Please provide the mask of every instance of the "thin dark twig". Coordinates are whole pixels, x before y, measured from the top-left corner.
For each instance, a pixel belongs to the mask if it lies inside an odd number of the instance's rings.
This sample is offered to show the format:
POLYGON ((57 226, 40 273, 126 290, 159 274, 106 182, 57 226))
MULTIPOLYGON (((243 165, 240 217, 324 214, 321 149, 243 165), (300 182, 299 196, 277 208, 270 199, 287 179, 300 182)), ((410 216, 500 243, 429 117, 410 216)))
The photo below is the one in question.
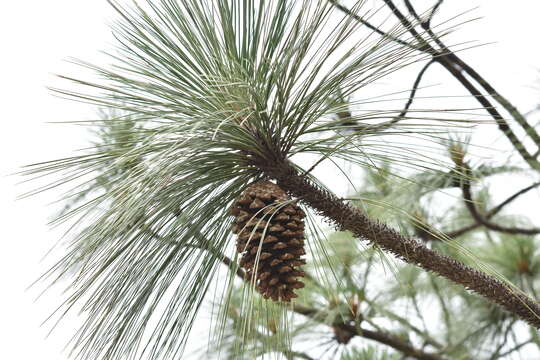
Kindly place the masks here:
POLYGON ((371 30, 380 35, 384 37, 392 40, 399 44, 415 49, 419 49, 414 45, 393 36, 381 30, 364 19, 360 16, 354 13, 349 9, 341 4, 336 0, 328 0, 328 2, 341 11, 352 18, 364 25, 371 30))
POLYGON ((399 20, 402 24, 421 45, 419 50, 430 53, 433 55, 437 54, 441 55, 419 34, 416 30, 411 22, 407 18, 395 5, 392 0, 382 0, 390 9, 399 20))
POLYGON ((515 227, 507 227, 496 224, 491 222, 487 219, 481 214, 476 207, 474 200, 472 196, 471 185, 469 179, 471 175, 471 171, 470 167, 466 164, 462 165, 465 176, 467 177, 462 182, 461 188, 462 190, 462 194, 465 204, 471 215, 475 220, 477 222, 481 224, 491 230, 511 234, 517 234, 534 235, 540 233, 540 228, 536 228, 526 229, 515 227))
POLYGON ((423 21, 423 26, 428 27, 426 28, 431 28, 431 22, 435 14, 438 10, 439 8, 442 4, 444 0, 438 0, 436 4, 433 7, 426 21, 424 23, 423 21))
MULTIPOLYGON (((457 230, 450 232, 446 233, 445 236, 447 238, 454 239, 465 234, 470 231, 474 230, 480 227, 482 225, 478 223, 473 223, 457 230)), ((434 241, 438 238, 433 238, 434 241)))
POLYGON ((494 360, 498 358, 501 351, 506 344, 507 344, 509 336, 511 331, 513 331, 513 325, 515 324, 516 320, 517 319, 514 319, 508 324, 506 328, 503 336, 503 340, 501 342, 497 347, 495 350, 494 354, 491 356, 490 360, 494 360))
POLYGON ((432 10, 428 19, 429 20, 424 20, 420 18, 413 6, 409 0, 404 0, 406 6, 408 10, 415 18, 423 29, 427 32, 431 39, 435 41, 441 48, 445 52, 451 52, 442 42, 438 36, 437 37, 431 28, 430 22, 434 14, 433 9, 436 7, 440 6, 440 3, 436 4, 435 6, 432 10))
POLYGON ((237 263, 233 261, 228 257, 224 255, 222 255, 220 260, 231 269, 235 272, 238 277, 244 280, 246 277, 244 270, 240 268, 240 267, 237 263))
MULTIPOLYGON (((383 0, 390 9, 400 21, 418 41, 421 45, 420 46, 412 45, 408 43, 403 44, 402 40, 394 38, 370 24, 354 13, 334 0, 327 0, 342 11, 371 29, 377 33, 401 44, 420 51, 431 54, 433 58, 452 74, 477 100, 495 120, 500 130, 507 138, 520 155, 532 168, 540 170, 540 162, 536 160, 537 155, 532 156, 515 134, 504 118, 493 106, 486 97, 469 81, 463 76, 462 72, 464 72, 472 78, 477 83, 506 110, 510 113, 515 120, 526 130, 527 134, 535 141, 536 145, 540 148, 540 138, 534 128, 529 124, 521 113, 507 100, 501 95, 483 78, 471 67, 454 54, 433 32, 430 27, 430 23, 436 10, 441 6, 443 0, 439 0, 433 9, 430 16, 426 22, 421 22, 422 27, 427 31, 430 38, 436 42, 441 48, 441 50, 434 49, 414 28, 411 23, 399 10, 391 0, 383 0)), ((540 155, 540 149, 537 154, 540 155)))
POLYGON ((519 344, 518 344, 511 349, 499 355, 498 358, 505 358, 512 353, 519 350, 520 349, 530 343, 535 342, 531 339, 529 339, 525 341, 519 344))
POLYGON ((453 326, 451 321, 451 317, 449 309, 450 309, 442 294, 441 295, 441 290, 433 276, 429 276, 430 283, 440 304, 443 313, 443 317, 447 330, 446 339, 449 344, 451 343, 451 331, 453 326))
MULTIPOLYGON (((438 1, 432 8, 427 18, 428 19, 423 20, 418 14, 409 0, 404 0, 404 2, 410 14, 413 15, 423 29, 427 31, 431 34, 432 30, 431 29, 431 22, 436 12, 441 5, 443 1, 444 0, 438 0, 438 1)), ((435 36, 433 34, 433 37, 437 37, 435 36)))
MULTIPOLYGON (((337 115, 341 121, 341 125, 348 126, 354 125, 354 131, 361 133, 374 132, 378 132, 387 129, 401 120, 406 116, 412 104, 421 81, 426 71, 435 61, 433 59, 426 63, 418 74, 413 85, 412 89, 406 104, 399 114, 391 120, 379 124, 371 125, 360 125, 353 121, 351 121, 353 118, 352 114, 349 109, 337 113, 337 115)), ((321 162, 330 156, 325 155, 312 165, 302 176, 308 176, 321 162)))
MULTIPOLYGON (((493 208, 485 213, 484 217, 488 220, 500 212, 506 206, 521 196, 525 194, 531 190, 540 186, 540 182, 536 182, 518 191, 507 198, 498 205, 493 208)), ((460 229, 450 232, 444 234, 444 237, 447 238, 453 239, 458 237, 481 226, 483 224, 476 222, 460 229)), ((439 239, 435 236, 430 236, 428 240, 434 240, 439 239)))
POLYGON ((536 188, 540 186, 540 182, 536 182, 522 189, 510 196, 498 205, 487 212, 485 216, 489 219, 498 213, 506 206, 510 203, 517 199, 517 198, 531 190, 536 188))
MULTIPOLYGON (((432 59, 427 63, 423 67, 418 74, 415 80, 408 99, 407 102, 401 112, 391 120, 379 124, 371 125, 362 125, 356 124, 354 130, 360 133, 373 132, 378 132, 389 128, 397 123, 401 120, 405 118, 410 108, 413 103, 418 89, 421 81, 428 68, 436 61, 432 59)), ((351 118, 350 112, 346 111, 348 112, 343 112, 341 116, 345 116, 343 115, 348 113, 351 118)))
POLYGON ((407 9, 412 16, 420 23, 422 23, 422 21, 421 19, 410 2, 409 0, 404 0, 405 6, 406 4, 407 9))
POLYGON ((424 66, 418 74, 416 79, 413 85, 408 101, 405 106, 404 108, 399 115, 398 118, 402 118, 405 117, 409 109, 413 102, 420 83, 427 69, 436 61, 433 59, 426 64, 424 66))

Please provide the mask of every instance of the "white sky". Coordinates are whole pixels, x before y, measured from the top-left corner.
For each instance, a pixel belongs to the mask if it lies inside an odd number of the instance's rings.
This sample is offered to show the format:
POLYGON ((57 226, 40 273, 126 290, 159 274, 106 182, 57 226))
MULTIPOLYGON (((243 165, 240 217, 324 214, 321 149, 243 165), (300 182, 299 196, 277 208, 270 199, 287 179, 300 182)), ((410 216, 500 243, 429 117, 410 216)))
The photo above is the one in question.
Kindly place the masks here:
MULTIPOLYGON (((52 192, 25 200, 15 201, 15 196, 32 187, 15 185, 19 178, 6 176, 25 164, 66 156, 73 149, 86 146, 84 132, 72 126, 44 124, 55 121, 84 120, 94 118, 95 112, 91 106, 56 98, 46 87, 69 87, 69 84, 54 77, 55 73, 78 75, 80 70, 64 61, 71 57, 99 63, 103 57, 98 51, 109 48, 112 38, 106 23, 113 18, 113 12, 104 0, 52 0, 48 1, 28 0, 5 0, 0 3, 0 32, 2 41, 0 61, 0 101, 5 128, 0 134, 0 222, 2 226, 0 250, 0 281, 2 292, 0 299, 0 359, 67 359, 61 349, 76 325, 76 320, 69 321, 50 338, 45 341, 46 328, 39 325, 60 301, 57 293, 51 292, 35 304, 36 290, 24 291, 47 267, 51 260, 41 261, 46 252, 62 234, 47 227, 53 208, 47 205, 58 195, 52 192)), ((533 0, 502 1, 475 0, 471 1, 447 1, 443 6, 441 17, 446 17, 480 5, 469 17, 483 16, 484 18, 462 28, 455 38, 497 43, 462 53, 462 57, 474 67, 502 93, 524 111, 529 110, 540 100, 540 50, 538 19, 540 12, 540 1, 533 0)), ((464 93, 443 71, 426 76, 427 84, 446 83, 438 87, 439 93, 464 93)), ((407 82, 402 89, 412 86, 407 82)))

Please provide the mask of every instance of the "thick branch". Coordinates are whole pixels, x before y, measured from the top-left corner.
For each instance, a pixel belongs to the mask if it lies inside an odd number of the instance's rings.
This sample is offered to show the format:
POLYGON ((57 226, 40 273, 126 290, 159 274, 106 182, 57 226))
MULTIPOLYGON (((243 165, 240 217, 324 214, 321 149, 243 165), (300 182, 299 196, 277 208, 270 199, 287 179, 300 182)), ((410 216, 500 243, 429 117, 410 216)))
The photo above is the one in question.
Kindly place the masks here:
POLYGON ((409 263, 415 265, 444 277, 482 296, 491 302, 499 305, 511 313, 517 316, 536 328, 540 328, 540 307, 538 303, 506 284, 482 272, 468 266, 458 261, 428 248, 423 244, 411 238, 405 236, 384 224, 370 219, 360 210, 342 201, 332 193, 312 183, 307 177, 299 175, 297 170, 288 162, 271 164, 259 164, 259 168, 265 172, 269 177, 276 179, 278 184, 285 190, 335 224, 338 230, 352 232, 358 239, 365 239, 384 250, 409 263))

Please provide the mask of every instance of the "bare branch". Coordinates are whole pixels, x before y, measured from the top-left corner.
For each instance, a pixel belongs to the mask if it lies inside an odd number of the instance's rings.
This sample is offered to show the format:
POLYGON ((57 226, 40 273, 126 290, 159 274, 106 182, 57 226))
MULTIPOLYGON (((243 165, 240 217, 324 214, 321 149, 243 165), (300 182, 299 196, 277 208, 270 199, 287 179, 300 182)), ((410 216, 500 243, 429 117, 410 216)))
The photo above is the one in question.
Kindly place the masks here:
POLYGON ((427 69, 436 61, 432 59, 432 60, 427 63, 421 70, 418 74, 416 79, 414 83, 408 100, 404 108, 399 115, 398 118, 402 118, 405 117, 408 111, 414 100, 417 91, 421 81, 427 69))
MULTIPOLYGON (((540 182, 536 182, 520 190, 513 194, 503 201, 498 205, 485 213, 484 217, 487 221, 497 214, 506 206, 515 200, 529 191, 540 186, 540 182)), ((476 222, 460 229, 450 232, 444 234, 443 237, 446 238, 454 239, 465 234, 466 233, 475 229, 479 228, 483 224, 476 222)), ((427 233, 427 238, 422 238, 427 241, 434 240, 439 240, 439 237, 434 236, 425 230, 423 233, 427 233)))
POLYGON ((384 37, 390 39, 395 42, 408 47, 419 50, 420 49, 416 46, 393 36, 381 30, 347 8, 339 3, 339 1, 335 0, 328 0, 333 6, 352 18, 364 25, 371 30, 384 37))
POLYGON ((422 20, 417 13, 409 0, 404 0, 404 2, 409 12, 418 22, 418 23, 422 23, 422 20))
POLYGON ((487 219, 481 214, 476 207, 472 196, 471 185, 470 181, 468 179, 471 175, 471 169, 467 164, 463 164, 463 171, 467 179, 462 182, 462 193, 465 204, 470 213, 477 223, 479 223, 491 230, 511 234, 516 234, 535 235, 540 233, 540 228, 536 228, 526 229, 515 227, 507 227, 496 224, 491 222, 487 219))
POLYGON ((413 36, 418 42, 421 46, 419 50, 429 53, 433 55, 438 54, 438 53, 416 30, 413 25, 407 18, 395 5, 392 0, 382 0, 390 9, 399 20, 402 24, 413 36))
POLYGON ((362 329, 361 332, 363 337, 370 339, 389 346, 395 349, 408 356, 423 360, 439 360, 443 359, 438 355, 422 351, 413 347, 399 338, 381 332, 366 330, 368 329, 362 329))
POLYGON ((522 195, 523 195, 529 191, 536 188, 540 186, 540 182, 536 182, 518 191, 512 195, 510 196, 498 205, 486 213, 485 217, 488 219, 492 217, 498 213, 506 206, 515 200, 522 195))
POLYGON ((427 19, 422 25, 428 28, 431 28, 431 22, 435 14, 438 10, 441 5, 442 5, 443 1, 444 0, 438 0, 437 2, 432 9, 427 19))
POLYGON ((345 121, 341 124, 348 126, 349 125, 354 125, 354 131, 364 134, 370 132, 379 132, 387 129, 399 122, 401 120, 405 118, 412 104, 421 81, 425 73, 432 64, 435 63, 435 60, 431 60, 425 64, 418 74, 412 88, 407 102, 401 112, 391 120, 381 123, 373 125, 363 125, 355 123, 350 111, 348 110, 340 112, 337 114, 341 121, 345 121))

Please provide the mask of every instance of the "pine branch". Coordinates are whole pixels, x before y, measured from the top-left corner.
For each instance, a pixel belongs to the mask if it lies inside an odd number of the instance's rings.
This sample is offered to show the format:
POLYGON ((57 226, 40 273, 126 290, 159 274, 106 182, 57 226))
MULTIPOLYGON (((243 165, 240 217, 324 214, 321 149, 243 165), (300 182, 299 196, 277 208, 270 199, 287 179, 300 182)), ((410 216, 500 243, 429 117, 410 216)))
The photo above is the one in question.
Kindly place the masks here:
POLYGON ((436 4, 433 7, 426 21, 421 24, 424 26, 430 28, 431 22, 435 14, 438 10, 441 5, 442 5, 443 1, 444 0, 438 0, 436 4))
POLYGON ((432 8, 426 20, 423 20, 418 14, 414 8, 414 7, 410 1, 411 0, 404 0, 405 5, 407 8, 409 12, 418 22, 423 29, 429 32, 431 32, 431 22, 435 14, 439 8, 442 4, 443 0, 438 0, 437 2, 432 8))
MULTIPOLYGON (((328 326, 336 327, 354 336, 358 336, 375 341, 393 348, 407 356, 411 356, 419 360, 444 360, 443 358, 431 353, 415 348, 394 335, 380 331, 374 331, 362 328, 345 323, 341 317, 328 326)), ((248 281, 244 270, 232 259, 208 245, 212 243, 207 240, 203 234, 197 231, 196 238, 199 244, 197 247, 208 252, 235 273, 237 277, 243 281, 248 281)), ((292 310, 296 313, 307 317, 318 322, 322 322, 329 317, 327 312, 297 303, 293 303, 292 310)), ((161 236, 146 229, 145 231, 150 233, 154 239, 165 241, 161 236)), ((434 341, 427 339, 430 343, 434 341)), ((176 216, 181 215, 177 212, 176 216)))
POLYGON ((439 343, 434 339, 427 333, 418 328, 412 324, 405 318, 387 310, 384 306, 379 306, 373 301, 368 300, 364 299, 369 306, 375 308, 383 315, 391 320, 395 320, 405 327, 409 329, 423 339, 424 343, 432 346, 440 350, 444 348, 443 344, 439 343))
MULTIPOLYGON (((315 152, 364 166, 367 154, 349 139, 336 138, 330 125, 317 123, 333 109, 325 102, 341 86, 349 94, 414 61, 410 48, 431 54, 433 58, 417 79, 404 114, 412 102, 423 72, 433 62, 444 64, 446 54, 439 49, 431 53, 429 41, 421 40, 420 48, 380 31, 387 39, 365 47, 364 40, 345 46, 357 24, 353 21, 343 21, 322 46, 319 36, 330 16, 325 2, 318 3, 315 9, 279 2, 277 7, 249 2, 248 8, 230 6, 229 2, 159 0, 127 11, 111 0, 123 19, 115 33, 122 46, 115 65, 110 70, 83 63, 110 83, 95 84, 80 79, 74 82, 100 90, 98 95, 61 92, 77 99, 128 111, 148 120, 144 140, 127 153, 100 150, 88 158, 81 156, 37 166, 42 173, 77 170, 86 174, 118 167, 123 176, 111 180, 105 195, 80 207, 107 207, 77 239, 73 248, 57 268, 63 270, 82 265, 66 308, 87 297, 90 315, 74 341, 81 359, 134 356, 139 349, 156 358, 174 358, 181 350, 211 279, 216 264, 221 262, 235 270, 238 277, 245 278, 244 271, 222 253, 229 240, 227 208, 247 183, 260 180, 265 174, 276 179, 283 188, 332 221, 339 229, 352 231, 356 237, 366 239, 406 261, 435 272, 480 294, 538 327, 538 304, 499 281, 447 257, 443 256, 381 224, 370 220, 363 212, 341 201, 282 160, 291 156, 315 152), (182 281, 146 343, 145 327, 178 274, 182 274, 182 281), (170 213, 180 207, 186 221, 168 222, 170 213), (135 166, 127 170, 122 164, 131 159, 140 159, 151 166, 135 166), (159 235, 175 244, 172 249, 150 240, 159 235), (337 54, 352 54, 346 62, 337 54), (333 70, 323 76, 321 69, 333 70), (399 42, 401 46, 392 46, 391 41, 399 42)), ((440 357, 414 348, 405 340, 385 332, 357 328, 352 321, 336 318, 331 325, 348 335, 372 339, 419 359, 436 359, 440 357)), ((296 304, 293 311, 322 322, 321 311, 296 304)))
POLYGON ((398 338, 379 332, 368 330, 363 328, 361 331, 363 337, 385 344, 399 351, 405 355, 413 357, 420 360, 440 360, 445 359, 438 355, 430 353, 427 353, 421 350, 413 348, 412 346, 398 338))
POLYGON ((425 270, 433 272, 482 296, 487 300, 500 306, 535 327, 540 329, 540 305, 535 301, 504 283, 482 272, 428 248, 414 239, 405 236, 384 224, 369 219, 361 210, 343 202, 333 194, 310 181, 307 177, 299 175, 297 170, 291 163, 283 162, 282 163, 266 164, 262 163, 257 164, 263 172, 276 180, 281 187, 336 225, 337 229, 341 231, 351 231, 358 239, 364 239, 410 264, 418 265, 425 270))
POLYGON ((425 73, 428 69, 428 68, 436 61, 432 60, 427 63, 424 66, 420 71, 417 76, 414 83, 408 100, 404 108, 400 113, 397 118, 401 118, 405 117, 411 106, 414 100, 417 91, 421 81, 425 73))

